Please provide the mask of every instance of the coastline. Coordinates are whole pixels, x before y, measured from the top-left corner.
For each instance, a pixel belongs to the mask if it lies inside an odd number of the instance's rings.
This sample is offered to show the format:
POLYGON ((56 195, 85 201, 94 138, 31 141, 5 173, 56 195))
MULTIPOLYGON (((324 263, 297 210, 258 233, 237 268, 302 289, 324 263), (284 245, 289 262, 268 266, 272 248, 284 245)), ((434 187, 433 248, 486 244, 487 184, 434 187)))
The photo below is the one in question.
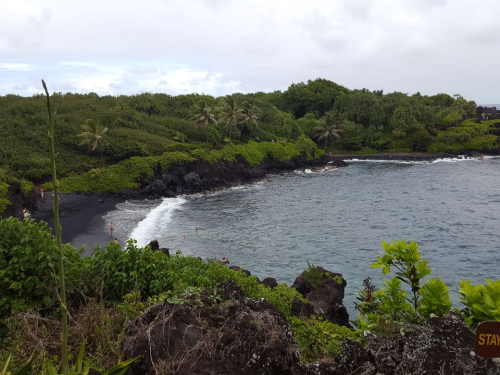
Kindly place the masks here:
MULTIPOLYGON (((106 230, 110 224, 104 222, 103 216, 108 212, 114 210, 117 204, 127 201, 126 199, 113 194, 104 195, 68 193, 61 195, 59 210, 60 212, 60 221, 62 229, 62 239, 63 243, 70 243, 75 247, 86 245, 86 249, 83 255, 90 255, 93 247, 97 245, 105 246, 116 237, 122 247, 126 240, 125 233, 121 233, 117 229, 112 238, 106 230)), ((53 198, 49 193, 44 200, 40 200, 40 209, 31 214, 32 218, 38 221, 42 220, 48 223, 49 227, 53 228, 54 221, 53 214, 53 198)))
MULTIPOLYGON (((105 246, 117 237, 120 246, 124 246, 129 233, 123 233, 115 226, 113 237, 109 232, 109 224, 104 221, 103 217, 109 212, 116 209, 116 205, 124 202, 128 199, 148 199, 151 195, 142 193, 138 190, 133 192, 101 194, 81 193, 72 193, 62 194, 59 209, 63 243, 71 243, 74 247, 87 246, 84 255, 90 255, 93 248, 98 245, 105 246)), ((325 162, 340 162, 351 159, 366 160, 393 160, 416 161, 431 161, 441 158, 457 157, 457 155, 449 154, 406 153, 408 154, 331 155, 331 158, 327 156, 325 162)), ((44 200, 39 200, 38 210, 32 212, 32 218, 38 221, 42 220, 48 223, 49 227, 53 228, 53 197, 49 193, 44 200)), ((261 180, 266 177, 260 176, 254 179, 239 183, 227 182, 222 189, 226 189, 237 185, 253 183, 261 180)), ((291 172, 290 168, 284 168, 281 173, 291 172)), ((183 192, 175 195, 186 194, 183 192)), ((202 190, 206 192, 211 190, 202 190)))

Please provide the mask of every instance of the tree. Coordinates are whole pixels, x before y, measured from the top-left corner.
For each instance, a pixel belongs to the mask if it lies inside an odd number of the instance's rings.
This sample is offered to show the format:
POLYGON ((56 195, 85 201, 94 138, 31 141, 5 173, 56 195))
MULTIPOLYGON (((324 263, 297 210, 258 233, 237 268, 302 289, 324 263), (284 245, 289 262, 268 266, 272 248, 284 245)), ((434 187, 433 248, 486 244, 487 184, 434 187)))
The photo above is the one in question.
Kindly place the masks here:
POLYGON ((364 137, 365 133, 365 128, 360 124, 347 120, 342 123, 341 127, 344 132, 339 142, 342 148, 346 150, 360 150, 363 146, 364 137))
POLYGON ((250 134, 256 129, 258 125, 257 121, 259 118, 258 110, 255 106, 247 102, 243 103, 243 108, 240 113, 239 118, 238 125, 243 125, 243 127, 247 128, 250 134))
POLYGON ((219 111, 219 119, 225 123, 224 127, 229 130, 229 137, 231 138, 232 131, 237 125, 240 118, 242 114, 242 110, 237 108, 236 101, 232 97, 228 96, 221 100, 218 107, 215 108, 219 111))
POLYGON ((390 123, 392 130, 392 135, 395 137, 404 137, 420 128, 424 128, 423 124, 420 124, 416 119, 414 115, 413 107, 409 105, 401 106, 396 108, 390 121, 390 123))
POLYGON ((318 126, 314 129, 317 133, 314 137, 318 142, 325 139, 325 149, 327 148, 328 140, 332 138, 340 139, 340 135, 344 131, 338 127, 341 125, 334 115, 329 113, 323 118, 318 121, 318 126))
POLYGON ((211 109, 207 104, 206 100, 200 100, 195 106, 195 113, 191 119, 194 122, 197 129, 200 127, 207 127, 212 123, 217 124, 217 120, 215 118, 215 114, 211 113, 211 109))
POLYGON ((208 138, 209 134, 208 132, 208 128, 211 123, 217 124, 217 119, 216 121, 215 116, 211 111, 212 109, 208 105, 206 100, 200 100, 195 106, 195 113, 191 120, 195 123, 196 129, 203 127, 207 128, 207 143, 209 143, 208 138))
POLYGON ((103 128, 99 123, 94 121, 90 119, 87 119, 85 124, 80 127, 84 131, 77 136, 83 138, 79 144, 79 146, 87 146, 87 152, 100 151, 102 156, 102 147, 106 142, 103 137, 106 132, 108 131, 108 127, 103 128))
POLYGON ((293 113, 296 119, 303 117, 308 113, 312 113, 318 118, 322 116, 331 109, 335 102, 336 98, 345 93, 349 93, 348 89, 333 82, 325 79, 319 78, 313 81, 309 80, 307 84, 303 83, 293 84, 283 93, 281 102, 284 110, 293 113))

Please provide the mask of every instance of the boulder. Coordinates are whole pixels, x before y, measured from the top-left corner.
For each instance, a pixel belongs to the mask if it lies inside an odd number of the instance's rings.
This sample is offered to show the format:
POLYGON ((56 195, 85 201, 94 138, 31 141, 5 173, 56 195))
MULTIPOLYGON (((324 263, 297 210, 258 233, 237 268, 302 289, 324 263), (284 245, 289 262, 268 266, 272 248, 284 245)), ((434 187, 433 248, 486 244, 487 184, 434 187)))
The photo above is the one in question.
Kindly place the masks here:
POLYGON ((315 314, 323 317, 334 323, 343 326, 351 327, 348 313, 344 305, 342 304, 344 296, 344 290, 347 283, 341 274, 331 272, 321 267, 314 267, 321 274, 320 285, 312 287, 306 282, 306 271, 297 277, 292 286, 310 302, 314 309, 315 314))
POLYGON ((322 375, 363 374, 369 375, 382 374, 471 375, 493 375, 500 374, 500 361, 478 357, 474 352, 474 334, 457 313, 449 312, 443 317, 431 317, 423 325, 415 325, 407 324, 384 334, 383 336, 377 336, 365 331, 366 346, 347 340, 343 341, 341 353, 332 360, 325 361, 318 366, 310 365, 308 373, 322 375))
POLYGON ((165 302, 150 308, 141 316, 133 320, 125 331, 122 343, 122 356, 123 360, 139 355, 142 357, 132 364, 129 375, 167 374, 211 374, 225 375, 280 374, 299 375, 295 370, 300 362, 298 345, 288 328, 285 316, 279 312, 266 300, 257 301, 243 297, 243 293, 234 281, 220 284, 217 289, 223 296, 221 303, 205 294, 193 299, 188 299, 183 305, 176 305, 165 302))
POLYGON ((424 325, 409 325, 400 332, 404 332, 404 337, 400 334, 395 337, 379 337, 368 333, 365 338, 367 343, 366 349, 371 352, 378 371, 382 373, 426 374, 433 375, 443 374, 458 375, 500 374, 500 364, 476 356, 474 352, 474 345, 475 335, 458 314, 451 312, 444 317, 430 317, 424 325))
POLYGON ((251 276, 251 272, 242 268, 241 268, 238 266, 229 266, 229 268, 235 271, 241 271, 247 275, 247 276, 251 276))
POLYGON ((266 286, 272 288, 277 287, 278 285, 277 281, 273 278, 272 277, 268 277, 264 279, 263 279, 261 283, 266 286))
POLYGON ((195 172, 190 172, 184 176, 185 186, 186 184, 186 190, 192 192, 197 192, 202 190, 203 185, 200 178, 199 174, 195 172))
MULTIPOLYGON (((376 375, 377 373, 375 365, 371 353, 367 350, 358 342, 347 340, 342 341, 342 348, 340 353, 332 360, 323 361, 316 366, 312 365, 307 366, 312 370, 306 372, 309 374, 326 375, 342 375, 346 374, 359 375, 376 375)), ((381 375, 386 373, 378 373, 381 375)))
POLYGON ((149 244, 150 247, 152 251, 161 251, 168 257, 170 256, 169 252, 169 248, 160 248, 157 240, 152 240, 149 244))
POLYGON ((292 300, 291 311, 291 315, 294 316, 301 317, 305 317, 307 318, 314 314, 314 308, 311 303, 307 302, 304 302, 299 299, 295 297, 293 301, 292 300))

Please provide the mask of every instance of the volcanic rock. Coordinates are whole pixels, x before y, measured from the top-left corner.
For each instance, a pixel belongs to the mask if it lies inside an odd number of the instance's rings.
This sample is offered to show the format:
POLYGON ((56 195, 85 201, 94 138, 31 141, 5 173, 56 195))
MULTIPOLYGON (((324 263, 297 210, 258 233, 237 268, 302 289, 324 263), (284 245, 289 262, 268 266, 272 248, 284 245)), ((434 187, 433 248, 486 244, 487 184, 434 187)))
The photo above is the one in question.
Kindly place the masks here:
POLYGON ((300 293, 313 305, 315 314, 323 317, 338 325, 350 327, 348 312, 343 304, 344 290, 347 283, 341 274, 328 271, 320 266, 315 269, 321 274, 321 285, 314 287, 308 286, 306 280, 306 271, 297 277, 292 287, 296 289, 300 293))
POLYGON ((407 324, 390 333, 378 336, 365 332, 366 346, 346 340, 342 343, 342 351, 332 360, 322 362, 319 366, 309 365, 307 374, 329 375, 356 374, 373 375, 377 374, 414 375, 496 375, 500 374, 500 361, 478 357, 474 352, 474 334, 457 313, 449 312, 443 317, 431 317, 423 325, 415 325, 407 324))
POLYGON ((221 283, 217 289, 222 295, 222 302, 218 303, 203 292, 198 298, 192 298, 182 305, 175 305, 167 302, 151 307, 141 316, 132 321, 125 331, 122 346, 123 360, 139 355, 142 357, 131 365, 130 375, 167 374, 243 375, 272 374, 297 375, 296 369, 299 363, 299 353, 297 344, 292 333, 288 328, 285 316, 279 312, 265 299, 257 301, 244 298, 243 293, 234 281, 221 283))

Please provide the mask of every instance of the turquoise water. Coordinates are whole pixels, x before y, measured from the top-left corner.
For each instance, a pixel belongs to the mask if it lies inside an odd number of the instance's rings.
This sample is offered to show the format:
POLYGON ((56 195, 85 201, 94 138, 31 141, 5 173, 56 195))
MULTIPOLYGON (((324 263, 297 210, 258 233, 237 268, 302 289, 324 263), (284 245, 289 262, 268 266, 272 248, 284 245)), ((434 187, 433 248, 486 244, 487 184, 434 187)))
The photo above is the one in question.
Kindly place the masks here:
POLYGON ((204 258, 229 258, 231 263, 247 269, 260 278, 273 277, 279 282, 291 284, 306 266, 308 261, 334 272, 341 272, 347 281, 345 305, 352 314, 356 293, 361 287, 363 279, 370 276, 378 286, 382 279, 380 270, 369 268, 381 249, 381 242, 405 238, 419 243, 423 258, 428 259, 432 277, 440 277, 450 288, 455 306, 459 307, 457 288, 459 280, 470 279, 474 282, 484 282, 485 278, 498 279, 500 266, 499 236, 500 210, 500 159, 491 158, 483 160, 443 160, 432 163, 365 162, 357 161, 349 162, 349 167, 315 173, 300 171, 280 176, 269 176, 269 181, 212 194, 191 196, 146 203, 128 202, 112 214, 113 219, 129 226, 129 231, 142 245, 157 237, 162 246, 204 258))

